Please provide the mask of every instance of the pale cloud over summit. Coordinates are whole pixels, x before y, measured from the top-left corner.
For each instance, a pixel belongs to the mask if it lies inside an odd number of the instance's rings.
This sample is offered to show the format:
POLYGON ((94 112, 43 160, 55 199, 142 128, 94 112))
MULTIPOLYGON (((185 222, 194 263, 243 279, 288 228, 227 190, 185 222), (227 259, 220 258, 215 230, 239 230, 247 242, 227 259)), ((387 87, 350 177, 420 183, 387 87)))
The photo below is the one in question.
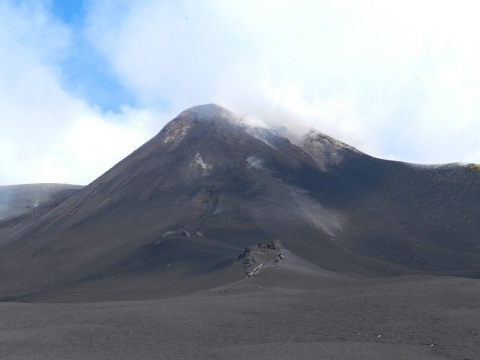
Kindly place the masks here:
POLYGON ((82 183, 91 181, 158 132, 166 122, 185 108, 198 104, 214 102, 273 126, 285 126, 295 133, 315 128, 375 156, 422 163, 480 162, 480 37, 476 20, 480 15, 480 6, 474 1, 155 1, 76 1, 77 7, 63 8, 62 2, 0 1, 0 23, 3 33, 0 39, 0 180, 2 184, 40 181, 82 183))

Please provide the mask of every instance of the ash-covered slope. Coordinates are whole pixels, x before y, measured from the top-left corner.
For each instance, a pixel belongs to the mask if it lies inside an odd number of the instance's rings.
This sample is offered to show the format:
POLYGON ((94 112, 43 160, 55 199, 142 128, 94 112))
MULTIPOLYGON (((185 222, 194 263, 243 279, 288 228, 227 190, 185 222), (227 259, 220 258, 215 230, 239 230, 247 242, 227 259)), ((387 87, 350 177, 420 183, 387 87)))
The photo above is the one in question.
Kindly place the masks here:
POLYGON ((9 241, 15 238, 15 234, 21 231, 27 226, 30 226, 42 218, 42 216, 80 190, 82 186, 63 184, 25 184, 23 185, 18 185, 0 186, 0 249, 9 241))
POLYGON ((102 290, 116 286, 120 289, 136 288, 138 292, 157 289, 155 294, 170 291, 174 294, 212 286, 237 279, 239 273, 231 269, 236 256, 245 246, 279 239, 286 249, 318 266, 342 272, 381 275, 391 275, 424 271, 432 273, 457 273, 474 276, 479 272, 480 227, 476 219, 480 209, 480 174, 474 167, 454 165, 435 167, 423 167, 375 159, 322 134, 311 133, 298 145, 268 129, 249 127, 229 111, 214 105, 203 105, 186 110, 164 127, 160 133, 95 181, 52 210, 33 226, 25 227, 0 253, 1 291, 3 295, 67 289, 98 281, 102 290))
POLYGON ((26 184, 22 185, 14 185, 0 186, 0 220, 9 220, 30 213, 33 209, 57 205, 70 196, 82 188, 82 186, 63 184, 26 184))

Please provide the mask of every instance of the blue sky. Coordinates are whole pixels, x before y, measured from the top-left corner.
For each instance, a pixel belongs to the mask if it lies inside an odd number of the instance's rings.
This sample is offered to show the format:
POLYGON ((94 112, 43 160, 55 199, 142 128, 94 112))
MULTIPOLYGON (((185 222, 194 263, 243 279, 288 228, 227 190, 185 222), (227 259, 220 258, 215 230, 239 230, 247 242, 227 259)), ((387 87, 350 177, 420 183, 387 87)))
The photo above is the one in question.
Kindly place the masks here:
POLYGON ((418 163, 480 162, 480 33, 478 29, 480 6, 475 0, 390 0, 279 0, 275 1, 233 0, 137 0, 0 0, 0 184, 39 182, 61 182, 85 184, 93 180, 154 135, 170 120, 185 108, 204 103, 215 102, 243 115, 271 126, 284 126, 297 135, 314 128, 378 157, 418 163))
POLYGON ((83 30, 85 27, 85 22, 89 7, 89 1, 81 0, 53 0, 45 3, 48 11, 50 11, 53 17, 64 23, 71 31, 74 38, 74 44, 68 53, 60 64, 62 71, 61 81, 66 90, 77 96, 85 99, 91 103, 95 104, 105 111, 111 110, 116 111, 120 111, 119 106, 128 104, 129 105, 135 106, 134 97, 121 84, 110 69, 108 64, 102 56, 94 49, 89 41, 84 38, 83 30))
POLYGON ((82 23, 82 19, 84 18, 85 10, 84 0, 52 0, 50 4, 53 14, 64 22, 68 24, 82 23))

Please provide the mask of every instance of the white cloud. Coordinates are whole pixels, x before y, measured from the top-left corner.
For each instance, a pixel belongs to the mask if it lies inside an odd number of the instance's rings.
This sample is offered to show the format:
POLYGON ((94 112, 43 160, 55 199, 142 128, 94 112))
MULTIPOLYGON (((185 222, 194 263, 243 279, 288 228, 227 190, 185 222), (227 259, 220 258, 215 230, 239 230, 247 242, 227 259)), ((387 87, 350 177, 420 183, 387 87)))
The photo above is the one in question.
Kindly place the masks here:
POLYGON ((475 1, 420 0, 386 1, 375 0, 273 1, 205 1, 105 0, 88 2, 85 35, 110 66, 113 74, 138 100, 138 108, 126 108, 119 114, 106 114, 66 91, 59 81, 62 69, 58 66, 59 61, 75 44, 69 27, 55 22, 41 6, 33 7, 34 2, 25 2, 19 7, 0 0, 0 22, 4 31, 0 38, 0 150, 9 157, 0 156, 0 182, 48 180, 41 173, 58 174, 48 181, 88 182, 158 130, 165 122, 187 107, 213 101, 227 106, 238 113, 274 126, 288 126, 295 134, 313 127, 376 156, 419 162, 480 161, 480 35, 477 30, 480 7, 475 1), (112 134, 111 144, 106 148, 100 134, 112 134), (103 155, 94 157, 95 151, 103 155))
POLYGON ((119 114, 104 114, 81 99, 74 98, 61 87, 59 79, 59 69, 55 65, 62 52, 67 50, 70 45, 69 30, 49 17, 44 8, 28 6, 29 2, 17 8, 5 2, 0 2, 0 23, 3 31, 0 41, 0 184, 38 182, 65 182, 86 184, 91 181, 152 136, 146 130, 153 122, 153 112, 128 109, 119 114))
POLYGON ((120 13, 113 11, 115 1, 100 2, 93 10, 90 31, 97 45, 110 60, 120 78, 145 101, 166 100, 178 111, 185 107, 214 100, 240 113, 263 119, 271 125, 285 125, 298 132, 309 127, 314 127, 377 156, 424 162, 444 162, 471 158, 479 146, 480 123, 478 106, 480 77, 480 36, 476 30, 480 6, 468 1, 274 1, 185 1, 180 4, 144 0, 120 13), (106 36, 98 36, 100 28, 107 28, 106 36), (470 147, 458 146, 459 139, 470 147))
POLYGON ((124 7, 122 12, 118 13, 117 1, 105 1, 95 3, 91 10, 87 32, 98 50, 106 55, 124 85, 136 93, 141 102, 148 104, 160 99, 179 109, 210 101, 215 91, 219 77, 230 72, 236 61, 240 61, 243 51, 241 44, 236 43, 236 32, 223 18, 218 16, 214 7, 204 6, 208 3, 189 1, 177 2, 139 1, 132 5, 124 7))
POLYGON ((156 116, 150 111, 141 111, 125 108, 121 114, 104 114, 91 109, 79 112, 68 130, 59 141, 52 144, 37 166, 37 171, 45 175, 45 181, 51 178, 54 173, 61 182, 72 182, 73 178, 77 183, 86 184, 101 175, 112 166, 128 155, 151 137, 145 129, 149 124, 153 123, 156 116), (66 166, 66 165, 73 162, 74 166, 66 166))
POLYGON ((269 16, 269 6, 261 7, 257 17, 251 13, 241 15, 266 39, 264 60, 268 65, 263 70, 263 77, 270 79, 266 100, 267 108, 287 109, 291 118, 300 119, 302 125, 311 125, 377 156, 398 158, 409 161, 426 162, 443 162, 470 159, 480 145, 479 70, 477 64, 480 59, 480 37, 476 28, 480 7, 474 2, 393 1, 317 2, 306 2, 291 7, 289 3, 269 16))

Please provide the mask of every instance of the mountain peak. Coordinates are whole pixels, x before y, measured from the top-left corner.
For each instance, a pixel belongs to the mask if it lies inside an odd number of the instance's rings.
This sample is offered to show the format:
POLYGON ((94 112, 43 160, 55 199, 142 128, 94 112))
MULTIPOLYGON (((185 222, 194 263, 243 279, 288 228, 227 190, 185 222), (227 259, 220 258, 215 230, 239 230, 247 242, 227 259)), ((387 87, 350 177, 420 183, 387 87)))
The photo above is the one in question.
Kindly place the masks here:
POLYGON ((332 165, 339 165, 346 157, 363 154, 360 151, 353 147, 320 132, 315 131, 311 131, 305 135, 301 141, 300 145, 303 150, 313 157, 316 162, 322 169, 326 170, 332 165))
POLYGON ((479 175, 474 166, 441 168, 435 172, 430 168, 406 166, 402 163, 376 159, 321 133, 311 132, 300 142, 295 143, 269 128, 246 125, 242 118, 217 105, 209 104, 187 109, 169 123, 153 138, 96 180, 64 201, 57 203, 58 195, 45 208, 36 193, 31 196, 21 189, 10 217, 0 221, 0 296, 82 293, 79 289, 98 289, 103 286, 112 293, 125 286, 147 294, 182 293, 202 288, 200 280, 213 286, 232 281, 246 274, 233 270, 234 256, 248 244, 261 243, 245 252, 242 261, 247 275, 276 276, 282 272, 314 269, 313 265, 341 272, 371 275, 393 275, 421 273, 466 275, 480 277, 479 175), (280 251, 274 239, 286 246, 280 251))
POLYGON ((242 120, 232 112, 222 107, 215 104, 206 104, 189 108, 183 111, 163 128, 159 135, 162 143, 172 145, 176 147, 186 138, 197 138, 202 137, 201 133, 206 131, 222 130, 235 128, 241 124, 242 120))
POLYGON ((211 121, 217 119, 227 120, 231 122, 236 123, 242 120, 232 112, 216 104, 210 103, 212 104, 207 104, 195 106, 187 109, 180 113, 177 119, 189 118, 193 120, 200 121, 211 121))

